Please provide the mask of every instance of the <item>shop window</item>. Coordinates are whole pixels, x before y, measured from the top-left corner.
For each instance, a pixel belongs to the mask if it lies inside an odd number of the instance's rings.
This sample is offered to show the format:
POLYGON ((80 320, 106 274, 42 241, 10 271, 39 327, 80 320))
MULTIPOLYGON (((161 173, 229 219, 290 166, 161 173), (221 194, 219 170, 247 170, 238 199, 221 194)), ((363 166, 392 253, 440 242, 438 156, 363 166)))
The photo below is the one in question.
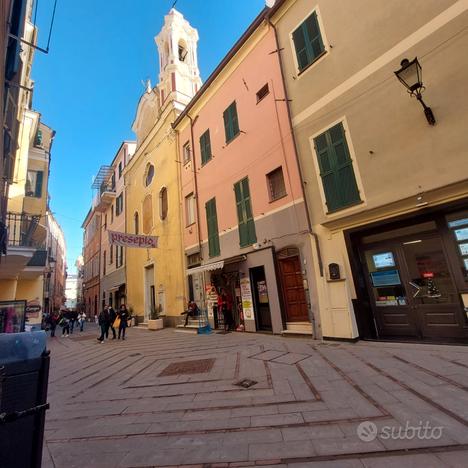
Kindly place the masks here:
POLYGON ((219 236, 217 216, 216 204, 216 200, 214 197, 205 204, 208 234, 208 238, 209 256, 214 257, 220 255, 220 249, 219 236))
POLYGON ((228 143, 237 136, 240 132, 237 111, 236 103, 235 101, 230 104, 228 108, 224 111, 223 116, 225 131, 225 135, 226 143, 228 143))
POLYGON ((461 264, 461 269, 464 280, 468 282, 468 212, 463 213, 458 213, 447 217, 447 222, 457 246, 457 254, 461 264))
POLYGON ((317 17, 317 13, 314 11, 292 34, 299 73, 305 69, 318 59, 325 51, 325 49, 321 33, 317 17))
POLYGON ((248 178, 246 177, 234 185, 238 222, 240 247, 245 247, 251 245, 257 241, 255 226, 252 210, 248 178))
POLYGON ((27 176, 25 190, 25 195, 29 197, 41 198, 42 194, 43 182, 43 171, 39 171, 27 170, 27 176))
POLYGON ((270 201, 274 201, 282 198, 287 195, 285 185, 282 167, 280 167, 266 175, 267 179, 269 191, 269 195, 270 201))
POLYGON ((314 144, 319 166, 328 212, 336 211, 356 204, 361 202, 360 196, 354 172, 352 159, 351 159, 344 131, 343 124, 339 123, 320 135, 314 139, 314 144))
POLYGON ((210 132, 208 128, 201 136, 200 139, 200 147, 201 159, 202 165, 206 164, 212 158, 211 149, 210 132))

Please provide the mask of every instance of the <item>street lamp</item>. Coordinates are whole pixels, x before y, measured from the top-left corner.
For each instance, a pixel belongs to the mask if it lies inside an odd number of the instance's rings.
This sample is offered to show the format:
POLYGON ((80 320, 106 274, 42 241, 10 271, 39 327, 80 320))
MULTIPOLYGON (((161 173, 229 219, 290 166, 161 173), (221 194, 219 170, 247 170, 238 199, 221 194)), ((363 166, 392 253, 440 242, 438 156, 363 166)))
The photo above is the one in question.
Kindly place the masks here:
POLYGON ((425 88, 422 81, 422 68, 416 56, 411 62, 406 58, 401 61, 401 68, 395 72, 394 72, 400 82, 405 86, 412 97, 416 97, 423 107, 426 118, 430 125, 434 125, 436 121, 433 113, 430 107, 425 104, 422 98, 422 93, 424 92, 425 88))

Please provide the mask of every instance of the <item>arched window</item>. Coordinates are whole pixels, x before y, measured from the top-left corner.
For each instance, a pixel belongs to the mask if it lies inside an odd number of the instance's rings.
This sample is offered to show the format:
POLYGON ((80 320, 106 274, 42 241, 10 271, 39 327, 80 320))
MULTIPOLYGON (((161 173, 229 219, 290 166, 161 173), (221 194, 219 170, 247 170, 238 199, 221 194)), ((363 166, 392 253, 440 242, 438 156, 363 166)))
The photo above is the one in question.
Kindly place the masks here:
POLYGON ((143 205, 143 233, 145 234, 149 234, 151 230, 153 225, 152 202, 152 197, 151 195, 147 195, 144 200, 143 205))
POLYGON ((154 175, 154 167, 152 164, 148 163, 145 170, 144 179, 144 184, 146 187, 150 185, 153 179, 154 175))
POLYGON ((178 49, 179 61, 184 62, 185 62, 188 52, 187 46, 185 42, 186 41, 180 40, 178 44, 178 49))
POLYGON ((167 189, 168 188, 164 187, 160 190, 159 196, 160 214, 160 219, 164 221, 167 217, 168 207, 168 200, 167 189))
POLYGON ((135 212, 134 217, 134 230, 136 235, 140 234, 139 233, 139 216, 138 212, 135 212))

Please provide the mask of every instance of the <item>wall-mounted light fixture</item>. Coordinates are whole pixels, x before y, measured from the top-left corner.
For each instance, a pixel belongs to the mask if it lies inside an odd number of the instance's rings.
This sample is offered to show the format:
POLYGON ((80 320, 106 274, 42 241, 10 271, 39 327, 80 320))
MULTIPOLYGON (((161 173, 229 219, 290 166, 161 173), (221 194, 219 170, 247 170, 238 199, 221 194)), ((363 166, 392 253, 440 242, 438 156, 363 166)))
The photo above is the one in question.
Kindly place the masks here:
POLYGON ((422 81, 422 68, 416 56, 411 62, 406 58, 401 61, 401 68, 395 72, 394 72, 400 82, 405 86, 412 97, 416 97, 423 107, 426 118, 430 125, 434 125, 436 121, 433 113, 430 107, 427 106, 422 99, 422 93, 424 92, 425 88, 422 81))

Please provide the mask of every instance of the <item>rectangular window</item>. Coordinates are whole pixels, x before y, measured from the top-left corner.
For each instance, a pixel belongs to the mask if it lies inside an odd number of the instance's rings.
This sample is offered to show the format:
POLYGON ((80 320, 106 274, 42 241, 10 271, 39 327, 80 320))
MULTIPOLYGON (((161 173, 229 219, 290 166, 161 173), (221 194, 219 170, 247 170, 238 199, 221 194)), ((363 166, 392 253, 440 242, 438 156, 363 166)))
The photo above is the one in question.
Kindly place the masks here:
POLYGON ((104 230, 108 229, 107 228, 107 212, 104 217, 104 230))
POLYGON ((122 162, 123 161, 119 162, 118 169, 118 175, 119 179, 121 178, 123 170, 123 166, 122 162))
POLYGON ((183 162, 184 164, 188 163, 191 159, 191 149, 190 144, 191 143, 187 142, 183 145, 183 162))
POLYGON ((117 216, 121 214, 123 211, 123 193, 122 193, 117 197, 116 202, 116 214, 117 216))
POLYGON ((269 86, 270 85, 266 84, 256 93, 257 101, 257 103, 261 101, 261 100, 269 94, 269 86))
POLYGON ((226 143, 230 142, 234 138, 238 135, 240 131, 239 128, 237 110, 236 103, 235 101, 224 111, 223 115, 225 131, 226 143))
POLYGON ((106 252, 104 249, 103 256, 103 275, 106 275, 106 265, 107 267, 106 260, 106 252))
POLYGON ((111 190, 114 191, 115 189, 115 173, 113 173, 111 179, 111 190))
POLYGON ((355 177, 353 166, 345 136, 345 132, 342 123, 339 123, 314 139, 315 150, 317 155, 328 211, 331 212, 359 203, 361 201, 359 192, 355 177))
POLYGON ((279 199, 287 195, 284 180, 282 168, 281 166, 268 174, 267 175, 267 180, 268 184, 270 201, 274 201, 279 199))
POLYGON ((41 198, 42 194, 43 182, 43 171, 39 171, 27 170, 27 178, 25 188, 25 196, 32 197, 41 198))
POLYGON ((113 250, 113 245, 111 245, 110 248, 109 263, 110 265, 113 264, 113 254, 114 248, 113 250))
POLYGON ((325 49, 321 35, 316 12, 314 11, 292 34, 297 60, 299 71, 302 71, 315 61, 320 56, 325 52, 325 49))
POLYGON ((190 226, 190 225, 195 223, 195 198, 193 193, 192 193, 185 197, 185 204, 186 222, 186 226, 190 226))
POLYGON ((234 189, 236 201, 238 221, 240 246, 245 247, 254 243, 257 241, 255 227, 252 210, 248 178, 246 177, 234 185, 234 189))
POLYGON ((216 204, 216 200, 217 199, 213 198, 205 204, 207 222, 208 238, 209 256, 214 257, 220 255, 220 248, 218 226, 216 204))
POLYGON ((200 149, 202 165, 206 164, 212 157, 211 151, 210 132, 208 128, 201 136, 200 139, 200 149))

